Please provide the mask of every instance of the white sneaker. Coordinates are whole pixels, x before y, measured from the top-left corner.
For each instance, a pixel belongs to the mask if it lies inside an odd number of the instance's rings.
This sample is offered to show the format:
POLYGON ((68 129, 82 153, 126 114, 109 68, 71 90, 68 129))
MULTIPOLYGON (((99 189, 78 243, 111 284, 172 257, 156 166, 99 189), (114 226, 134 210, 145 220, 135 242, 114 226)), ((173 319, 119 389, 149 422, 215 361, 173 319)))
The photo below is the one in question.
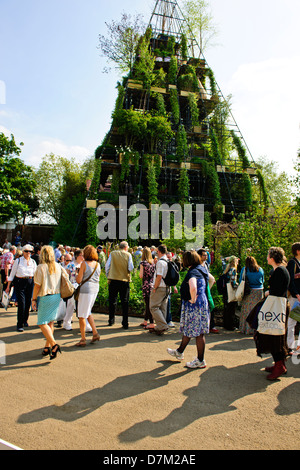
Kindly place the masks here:
POLYGON ((173 322, 171 320, 168 324, 169 328, 174 328, 175 326, 173 322))
POLYGON ((196 357, 193 361, 185 363, 188 368, 196 369, 194 368, 206 368, 206 364, 205 360, 201 361, 197 358, 196 357))
POLYGON ((168 355, 169 353, 171 356, 176 357, 179 361, 180 359, 180 361, 184 359, 184 355, 183 353, 179 353, 177 349, 173 349, 167 348, 168 355))

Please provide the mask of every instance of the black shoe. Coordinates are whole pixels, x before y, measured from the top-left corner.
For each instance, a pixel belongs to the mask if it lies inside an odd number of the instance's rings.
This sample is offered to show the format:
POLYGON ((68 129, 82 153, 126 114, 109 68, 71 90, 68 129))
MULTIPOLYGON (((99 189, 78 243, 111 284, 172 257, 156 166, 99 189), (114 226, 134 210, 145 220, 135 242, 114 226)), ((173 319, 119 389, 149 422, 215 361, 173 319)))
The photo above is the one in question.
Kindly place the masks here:
POLYGON ((53 347, 52 349, 51 347, 50 354, 50 360, 52 360, 56 358, 58 351, 61 353, 61 349, 59 345, 57 344, 56 343, 53 347), (55 352, 54 350, 55 348, 55 352))
POLYGON ((129 325, 122 325, 122 328, 127 330, 129 327, 129 325))
POLYGON ((114 325, 115 321, 109 321, 108 324, 108 326, 110 326, 114 325))
POLYGON ((51 348, 49 347, 45 347, 42 352, 42 356, 46 356, 51 354, 51 348))

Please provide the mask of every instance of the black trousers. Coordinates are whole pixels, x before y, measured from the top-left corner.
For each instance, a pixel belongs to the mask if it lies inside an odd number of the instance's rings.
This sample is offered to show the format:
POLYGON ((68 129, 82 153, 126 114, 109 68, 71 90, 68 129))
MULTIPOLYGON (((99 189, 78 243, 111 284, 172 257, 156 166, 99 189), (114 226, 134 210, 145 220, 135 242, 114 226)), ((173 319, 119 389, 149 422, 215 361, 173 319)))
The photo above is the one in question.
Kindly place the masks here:
POLYGON ((225 329, 230 330, 234 330, 237 326, 237 321, 235 313, 237 305, 237 302, 232 302, 228 303, 226 298, 223 298, 224 302, 223 321, 223 325, 225 329))
POLYGON ((14 288, 16 291, 16 296, 18 304, 17 319, 17 328, 23 328, 24 324, 27 323, 30 309, 33 290, 34 282, 33 278, 31 279, 20 278, 14 277, 14 288))
POLYGON ((5 271, 4 269, 2 270, 1 268, 1 280, 3 287, 3 293, 6 290, 7 286, 5 271))
POLYGON ((130 286, 129 282, 127 282, 116 280, 111 280, 109 284, 109 324, 113 324, 115 320, 115 311, 117 303, 118 293, 120 296, 122 310, 122 314, 123 318, 122 323, 123 327, 128 327, 128 308, 129 298, 130 286))

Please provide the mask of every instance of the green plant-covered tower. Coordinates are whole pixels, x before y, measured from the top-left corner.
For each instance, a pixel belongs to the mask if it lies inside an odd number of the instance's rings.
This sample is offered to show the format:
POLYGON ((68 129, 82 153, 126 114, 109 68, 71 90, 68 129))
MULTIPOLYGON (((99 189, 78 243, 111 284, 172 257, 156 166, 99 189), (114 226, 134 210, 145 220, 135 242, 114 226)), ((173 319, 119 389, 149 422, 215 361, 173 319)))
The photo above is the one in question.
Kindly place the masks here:
POLYGON ((196 42, 176 1, 157 0, 147 29, 140 39, 136 52, 136 59, 131 71, 118 86, 118 95, 112 117, 111 126, 104 139, 95 152, 98 168, 93 183, 93 202, 88 199, 87 206, 92 208, 105 201, 118 206, 119 196, 127 196, 128 204, 143 203, 149 208, 154 203, 177 203, 204 204, 204 209, 211 214, 212 220, 229 220, 239 213, 249 211, 253 208, 252 185, 260 183, 252 157, 231 112, 229 103, 223 96, 214 76, 196 42))

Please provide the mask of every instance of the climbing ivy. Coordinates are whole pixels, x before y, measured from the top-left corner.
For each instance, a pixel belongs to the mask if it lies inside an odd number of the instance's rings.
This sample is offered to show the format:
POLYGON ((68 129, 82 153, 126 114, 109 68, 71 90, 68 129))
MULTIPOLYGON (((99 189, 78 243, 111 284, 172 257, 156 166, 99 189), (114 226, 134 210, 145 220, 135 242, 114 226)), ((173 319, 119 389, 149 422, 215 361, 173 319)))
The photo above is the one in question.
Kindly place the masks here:
POLYGON ((189 197, 190 185, 189 181, 188 172, 186 168, 180 168, 180 173, 178 185, 178 190, 179 202, 180 204, 184 204, 189 202, 189 197))
POLYGON ((155 168, 153 164, 149 164, 148 167, 147 173, 148 189, 149 203, 154 204, 159 204, 159 201, 157 197, 158 193, 158 183, 157 181, 155 168))
POLYGON ((190 93, 188 97, 189 106, 191 113, 192 125, 195 126, 199 126, 199 116, 198 101, 195 95, 196 94, 190 93))
POLYGON ((173 120, 176 125, 179 123, 180 117, 180 108, 178 100, 178 94, 176 89, 170 89, 170 102, 173 120))
POLYGON ((237 151, 238 155, 243 167, 243 169, 250 167, 250 163, 246 154, 246 150, 242 143, 240 139, 235 133, 232 129, 231 131, 231 135, 233 140, 233 143, 237 151))
POLYGON ((176 153, 177 161, 180 163, 184 161, 188 154, 188 150, 187 139, 185 128, 183 124, 180 124, 176 135, 176 153))

